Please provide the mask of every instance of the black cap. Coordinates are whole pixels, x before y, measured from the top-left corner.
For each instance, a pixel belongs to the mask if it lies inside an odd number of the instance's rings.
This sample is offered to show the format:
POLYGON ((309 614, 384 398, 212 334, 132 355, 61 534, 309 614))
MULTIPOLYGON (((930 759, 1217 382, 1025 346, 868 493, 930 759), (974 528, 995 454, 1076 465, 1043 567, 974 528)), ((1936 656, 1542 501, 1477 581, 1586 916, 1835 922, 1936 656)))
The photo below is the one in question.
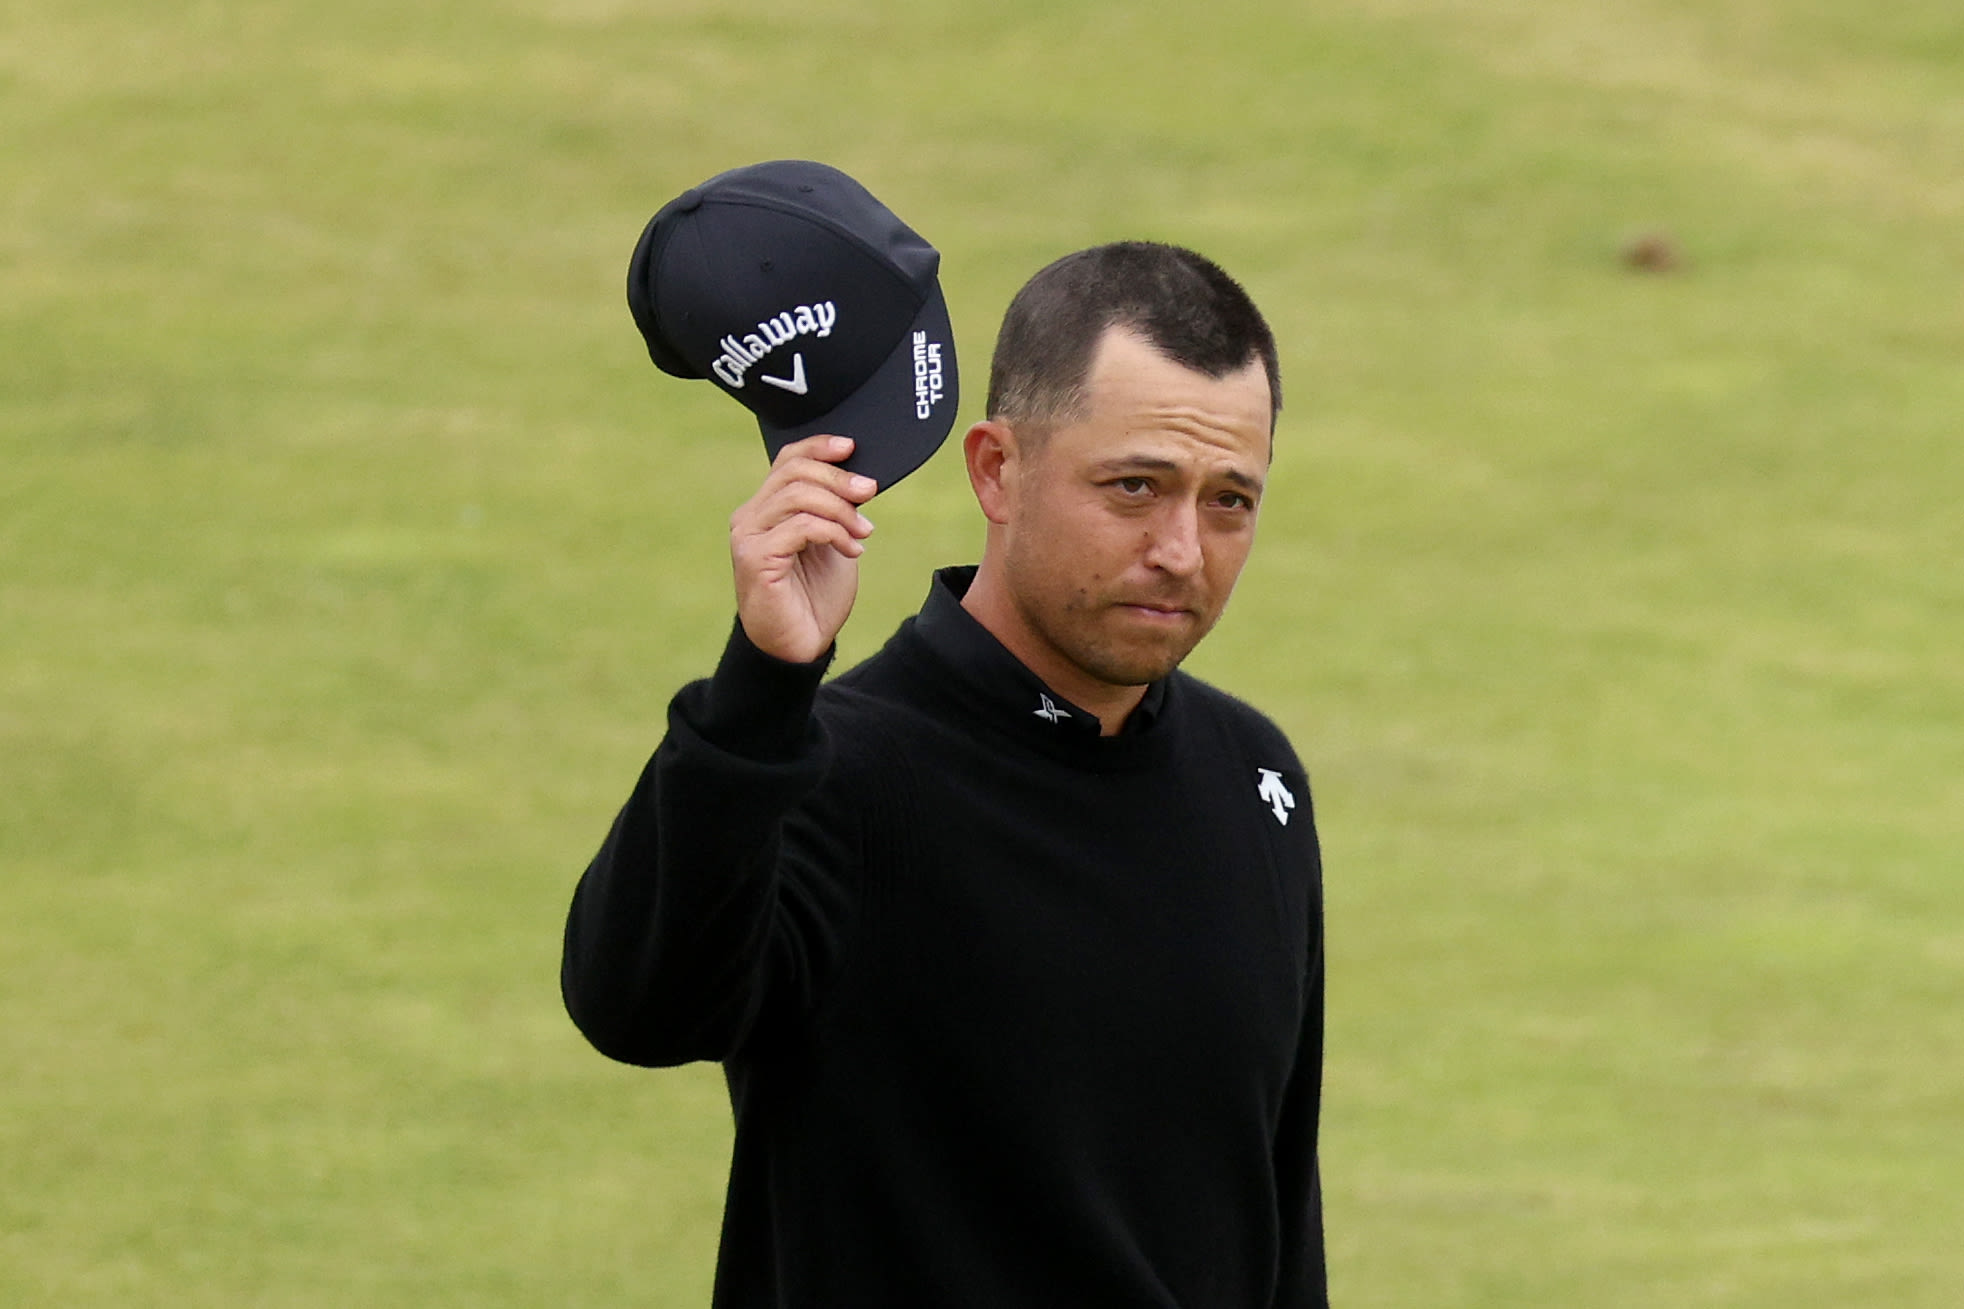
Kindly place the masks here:
POLYGON ((634 251, 626 281, 629 306, 657 367, 680 378, 708 378, 754 412, 771 457, 792 441, 822 433, 852 437, 857 447, 843 466, 890 486, 925 462, 951 430, 958 401, 956 363, 948 311, 937 279, 939 253, 853 179, 834 168, 810 161, 774 161, 725 172, 673 199, 651 218, 634 251))

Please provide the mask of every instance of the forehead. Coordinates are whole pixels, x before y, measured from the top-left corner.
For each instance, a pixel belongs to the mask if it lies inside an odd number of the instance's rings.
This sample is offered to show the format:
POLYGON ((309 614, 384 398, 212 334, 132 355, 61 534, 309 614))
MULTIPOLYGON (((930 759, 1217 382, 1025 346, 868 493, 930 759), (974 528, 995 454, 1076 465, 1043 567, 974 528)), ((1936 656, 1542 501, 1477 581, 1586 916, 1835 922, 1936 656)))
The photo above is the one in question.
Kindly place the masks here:
POLYGON ((1259 358, 1238 372, 1215 379, 1168 358, 1133 332, 1113 327, 1100 340, 1087 375, 1083 416, 1064 428, 1081 454, 1102 458, 1136 448, 1163 453, 1170 447, 1267 467, 1273 414, 1267 378, 1259 358))

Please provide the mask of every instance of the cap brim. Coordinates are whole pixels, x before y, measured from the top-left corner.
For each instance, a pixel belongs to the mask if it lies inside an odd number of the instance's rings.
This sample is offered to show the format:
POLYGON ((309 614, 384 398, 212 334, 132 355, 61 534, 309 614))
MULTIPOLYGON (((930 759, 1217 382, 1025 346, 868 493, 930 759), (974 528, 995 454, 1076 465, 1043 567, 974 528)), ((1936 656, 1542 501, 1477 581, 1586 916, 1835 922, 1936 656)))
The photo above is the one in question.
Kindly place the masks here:
POLYGON ((828 413, 793 427, 779 428, 759 422, 771 458, 787 444, 818 434, 848 436, 855 441, 855 450, 842 466, 874 479, 884 491, 921 466, 938 450, 954 424, 959 402, 956 356, 949 314, 938 282, 894 349, 864 385, 828 413), (915 347, 917 334, 940 349, 941 395, 927 406, 927 418, 920 417, 916 383, 915 347))

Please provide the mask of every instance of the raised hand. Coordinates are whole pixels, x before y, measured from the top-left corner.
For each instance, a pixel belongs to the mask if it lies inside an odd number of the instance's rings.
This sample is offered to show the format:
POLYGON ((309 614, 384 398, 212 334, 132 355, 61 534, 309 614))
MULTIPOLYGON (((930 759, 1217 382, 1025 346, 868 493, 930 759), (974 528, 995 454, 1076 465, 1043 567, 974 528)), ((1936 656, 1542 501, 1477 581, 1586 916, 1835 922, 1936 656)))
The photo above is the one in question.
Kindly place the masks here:
POLYGON ((765 653, 790 662, 810 662, 825 653, 848 618, 856 595, 859 557, 874 526, 858 509, 879 489, 873 480, 836 466, 854 449, 850 438, 816 435, 783 447, 758 492, 731 516, 731 549, 739 618, 750 641, 765 653))

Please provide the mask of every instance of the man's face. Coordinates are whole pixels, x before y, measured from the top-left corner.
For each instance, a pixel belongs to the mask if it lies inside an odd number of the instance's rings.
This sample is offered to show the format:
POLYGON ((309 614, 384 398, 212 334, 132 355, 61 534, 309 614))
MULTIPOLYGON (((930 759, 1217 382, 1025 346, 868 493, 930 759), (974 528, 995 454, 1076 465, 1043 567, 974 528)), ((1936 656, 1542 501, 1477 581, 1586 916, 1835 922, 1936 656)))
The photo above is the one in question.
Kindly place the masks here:
POLYGON ((1041 644, 1083 673, 1110 686, 1137 686, 1168 675, 1212 628, 1224 608, 1251 547, 1270 456, 1272 415, 1267 380, 1260 362, 1218 380, 1170 361, 1129 331, 1112 329, 1093 356, 1085 417, 1056 428, 1021 459, 1002 540, 1007 588, 1023 621, 1041 644))

